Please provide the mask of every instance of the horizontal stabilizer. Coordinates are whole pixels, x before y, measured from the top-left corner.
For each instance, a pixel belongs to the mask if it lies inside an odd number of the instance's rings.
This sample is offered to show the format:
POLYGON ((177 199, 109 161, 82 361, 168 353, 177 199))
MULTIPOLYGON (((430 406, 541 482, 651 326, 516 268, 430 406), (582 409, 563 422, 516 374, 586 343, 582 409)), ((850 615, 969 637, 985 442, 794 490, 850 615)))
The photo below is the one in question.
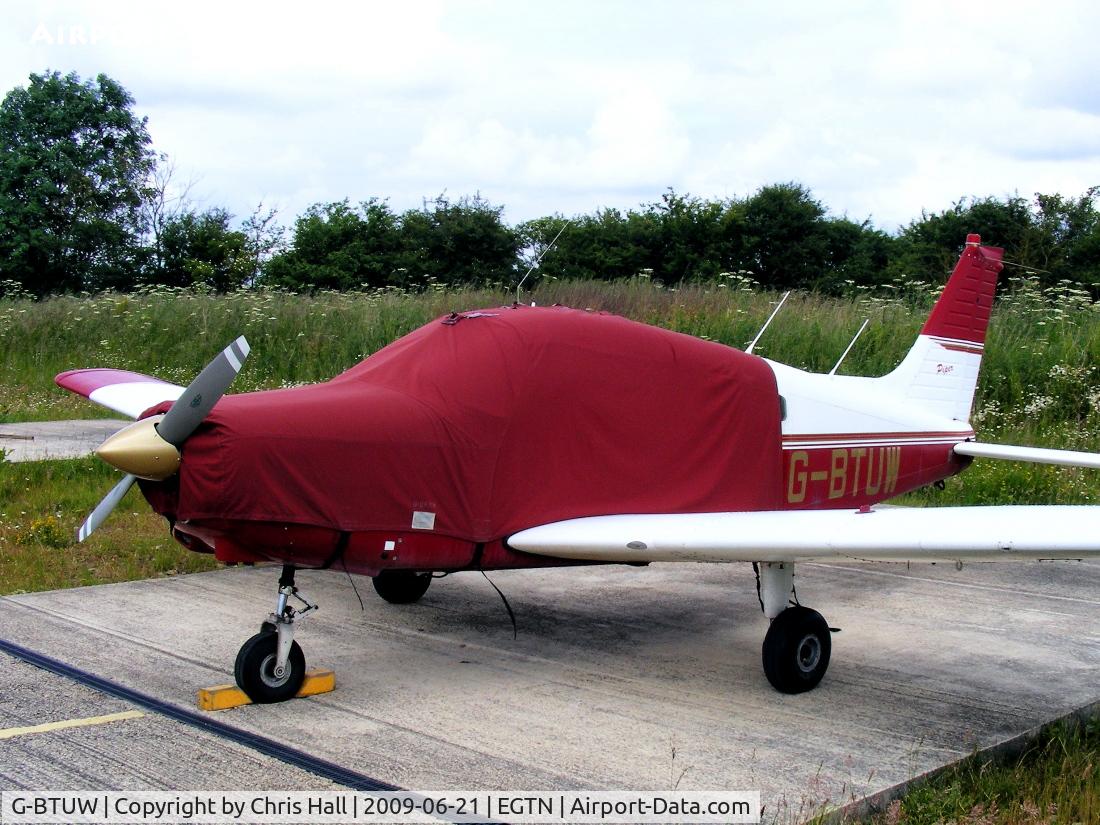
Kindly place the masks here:
POLYGON ((985 507, 883 507, 867 511, 825 510, 676 514, 609 515, 562 521, 520 531, 507 540, 517 550, 554 557, 607 562, 697 561, 701 562, 770 561, 885 561, 906 562, 1001 561, 1035 559, 1075 559, 1100 555, 1100 506, 993 506, 985 507))
POLYGON ((1000 459, 1053 465, 1070 466, 1100 469, 1100 454, 1087 452, 1016 446, 969 442, 961 442, 953 448, 956 454, 975 457, 1000 459))
POLYGON ((112 369, 84 369, 64 372, 55 377, 55 383, 62 388, 83 396, 96 403, 134 419, 138 418, 145 410, 164 401, 176 401, 184 391, 183 387, 149 376, 129 371, 112 369))

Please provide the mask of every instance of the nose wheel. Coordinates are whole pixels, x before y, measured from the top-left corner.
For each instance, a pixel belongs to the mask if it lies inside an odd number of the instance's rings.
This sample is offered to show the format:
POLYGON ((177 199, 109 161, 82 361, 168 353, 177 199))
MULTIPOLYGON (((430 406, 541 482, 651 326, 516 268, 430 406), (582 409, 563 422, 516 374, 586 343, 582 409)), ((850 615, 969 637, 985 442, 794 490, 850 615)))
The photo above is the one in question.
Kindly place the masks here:
POLYGON ((255 703, 270 703, 283 701, 294 697, 300 689, 305 677, 305 661, 303 652, 296 641, 292 641, 285 665, 279 674, 278 661, 278 634, 274 632, 261 632, 248 639, 241 648, 237 656, 235 666, 235 678, 238 685, 255 703))
POLYGON ((276 609, 261 626, 261 630, 243 644, 236 658, 234 673, 237 684, 255 703, 270 703, 283 701, 293 697, 299 692, 305 677, 305 660, 303 652, 293 637, 295 622, 316 609, 316 605, 299 593, 294 583, 295 567, 285 564, 280 580, 276 609), (303 607, 297 609, 290 604, 291 597, 302 603, 303 607))

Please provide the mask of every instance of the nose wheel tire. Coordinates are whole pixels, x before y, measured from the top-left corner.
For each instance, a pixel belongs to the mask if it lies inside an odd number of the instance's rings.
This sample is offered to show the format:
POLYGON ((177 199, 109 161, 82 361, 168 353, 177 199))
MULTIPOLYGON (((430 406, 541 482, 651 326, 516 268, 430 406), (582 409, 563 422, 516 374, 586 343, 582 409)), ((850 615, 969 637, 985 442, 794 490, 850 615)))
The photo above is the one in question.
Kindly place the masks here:
POLYGON ((386 601, 393 604, 407 604, 416 602, 423 596, 431 584, 432 576, 431 572, 418 572, 406 570, 384 570, 373 577, 372 581, 375 591, 386 601))
POLYGON ((794 606, 786 609, 774 618, 763 642, 762 654, 763 668, 770 683, 780 692, 791 694, 804 692, 812 689, 820 682, 828 667, 831 651, 831 637, 828 625, 819 612, 800 606, 794 606))
POLYGON ((306 672, 304 655, 296 640, 291 646, 285 673, 277 677, 274 673, 277 661, 278 634, 274 632, 260 632, 246 641, 237 655, 234 672, 237 684, 256 704, 280 702, 295 696, 301 688, 306 672))

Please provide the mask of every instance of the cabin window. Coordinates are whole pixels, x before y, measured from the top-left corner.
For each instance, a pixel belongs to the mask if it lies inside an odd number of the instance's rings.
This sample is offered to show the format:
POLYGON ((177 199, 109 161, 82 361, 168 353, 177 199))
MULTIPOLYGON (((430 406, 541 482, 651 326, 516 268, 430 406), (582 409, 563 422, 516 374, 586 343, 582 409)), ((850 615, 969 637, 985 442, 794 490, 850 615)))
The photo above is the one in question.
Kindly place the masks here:
POLYGON ((779 404, 781 417, 781 421, 785 421, 787 417, 787 403, 785 397, 779 394, 779 404))

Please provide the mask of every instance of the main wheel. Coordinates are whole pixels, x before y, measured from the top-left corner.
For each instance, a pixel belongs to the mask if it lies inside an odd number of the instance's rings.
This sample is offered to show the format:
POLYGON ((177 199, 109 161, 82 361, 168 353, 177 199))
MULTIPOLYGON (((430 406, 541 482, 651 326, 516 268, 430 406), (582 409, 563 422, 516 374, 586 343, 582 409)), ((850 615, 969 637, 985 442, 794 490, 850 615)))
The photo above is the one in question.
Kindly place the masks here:
POLYGON ((387 602, 395 604, 406 604, 418 601, 425 593, 431 584, 432 578, 432 573, 423 573, 406 570, 384 570, 372 578, 372 582, 375 590, 387 602))
POLYGON ((273 632, 260 632, 246 641, 237 655, 235 666, 235 678, 238 685, 255 703, 270 703, 283 701, 294 697, 300 689, 305 677, 305 661, 303 652, 297 642, 292 642, 285 673, 278 679, 274 674, 277 658, 278 634, 273 632))
POLYGON ((763 642, 762 653, 763 668, 770 683, 780 692, 794 694, 810 690, 820 682, 828 667, 831 651, 831 639, 829 627, 820 613, 805 607, 795 606, 786 609, 774 618, 763 642))

